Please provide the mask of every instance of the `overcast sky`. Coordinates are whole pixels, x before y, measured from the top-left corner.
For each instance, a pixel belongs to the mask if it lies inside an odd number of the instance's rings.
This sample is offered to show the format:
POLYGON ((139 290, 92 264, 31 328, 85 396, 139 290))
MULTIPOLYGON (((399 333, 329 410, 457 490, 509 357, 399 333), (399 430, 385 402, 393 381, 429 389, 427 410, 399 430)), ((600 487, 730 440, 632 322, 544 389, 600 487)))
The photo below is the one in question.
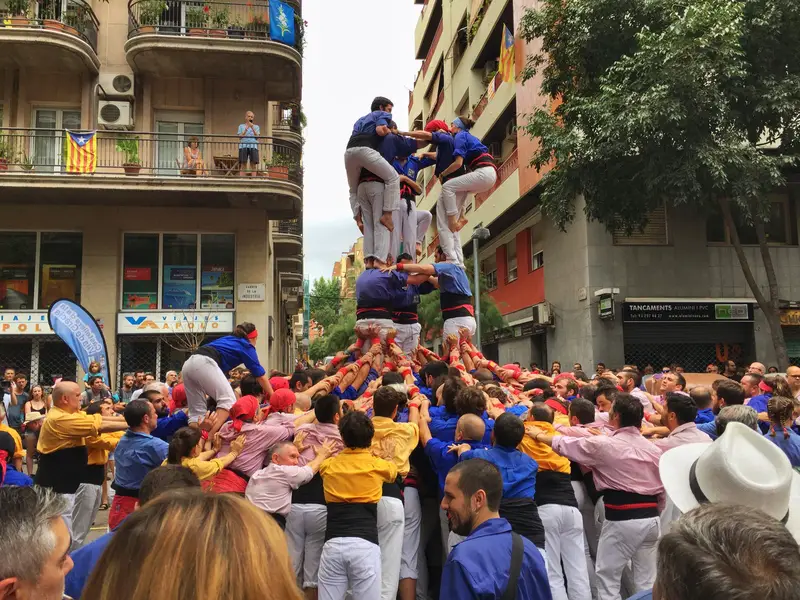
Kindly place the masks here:
POLYGON ((313 281, 320 276, 330 277, 333 263, 348 249, 360 234, 350 212, 343 156, 353 123, 369 111, 371 100, 378 95, 386 96, 396 103, 393 114, 400 129, 407 127, 408 89, 412 86, 421 61, 414 60, 414 31, 422 8, 411 0, 348 0, 341 2, 326 0, 306 0, 303 4, 303 17, 308 23, 303 64, 303 106, 308 122, 304 135, 304 274, 313 281))

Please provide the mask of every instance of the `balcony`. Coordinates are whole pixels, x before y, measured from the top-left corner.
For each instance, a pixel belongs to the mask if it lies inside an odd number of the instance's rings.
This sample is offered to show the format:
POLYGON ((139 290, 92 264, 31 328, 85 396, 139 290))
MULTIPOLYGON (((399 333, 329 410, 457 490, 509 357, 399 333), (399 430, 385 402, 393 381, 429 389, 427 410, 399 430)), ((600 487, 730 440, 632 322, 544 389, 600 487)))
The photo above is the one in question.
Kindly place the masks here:
POLYGON ((258 208, 267 210, 273 219, 296 218, 301 214, 302 176, 299 150, 268 138, 260 137, 257 143, 259 165, 254 169, 241 169, 239 162, 239 137, 203 134, 190 137, 168 133, 97 131, 92 141, 90 132, 76 142, 84 141, 83 151, 78 151, 65 130, 45 129, 0 128, 0 203, 163 206, 233 208, 258 208), (186 155, 195 156, 196 164, 187 160, 186 155))
POLYGON ((433 40, 430 45, 430 47, 424 60, 422 65, 422 69, 423 77, 426 75, 439 41, 441 37, 443 29, 443 23, 444 22, 440 21, 435 33, 433 40))
POLYGON ((224 77, 262 82, 269 86, 270 100, 283 101, 297 100, 300 96, 303 31, 302 21, 296 12, 295 45, 291 46, 270 38, 269 3, 263 0, 245 3, 201 2, 182 0, 128 0, 129 30, 125 49, 127 60, 135 72, 158 77, 224 77))
POLYGON ((285 290, 299 287, 302 291, 303 282, 302 261, 300 261, 300 267, 299 271, 289 271, 283 268, 285 266, 278 262, 278 267, 277 272, 281 290, 285 290))
POLYGON ((53 0, 29 1, 26 9, 24 0, 0 0, 0 69, 40 69, 44 67, 54 72, 79 74, 85 72, 98 74, 100 63, 97 53, 97 40, 99 23, 90 5, 82 0, 62 0, 57 3, 53 0))
POLYGON ((278 258, 301 257, 303 244, 302 233, 302 222, 298 219, 285 220, 272 223, 272 229, 274 252, 278 258))
POLYGON ((302 146, 303 141, 302 132, 303 124, 300 109, 297 104, 276 104, 272 106, 273 121, 272 119, 274 137, 288 143, 294 144, 299 147, 302 146))
POLYGON ((434 36, 434 29, 442 20, 443 15, 442 4, 442 0, 428 0, 425 4, 422 10, 417 24, 415 28, 415 55, 416 59, 423 59, 428 52, 434 36))

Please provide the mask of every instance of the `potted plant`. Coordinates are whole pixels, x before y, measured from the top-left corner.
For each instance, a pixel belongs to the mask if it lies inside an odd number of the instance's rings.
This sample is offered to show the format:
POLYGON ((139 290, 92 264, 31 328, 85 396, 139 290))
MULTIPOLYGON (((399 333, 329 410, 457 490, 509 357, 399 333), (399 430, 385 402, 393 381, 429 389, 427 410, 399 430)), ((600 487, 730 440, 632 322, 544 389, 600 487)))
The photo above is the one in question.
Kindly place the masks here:
POLYGON ((29 0, 6 0, 6 7, 8 11, 9 17, 7 26, 16 27, 25 27, 30 24, 31 16, 31 12, 32 12, 29 0))
POLYGON ((83 25, 86 17, 85 10, 82 6, 77 6, 73 7, 69 7, 67 12, 64 15, 64 29, 65 31, 74 35, 78 35, 79 31, 83 29, 83 25))
POLYGON ((227 32, 229 38, 240 39, 244 39, 244 27, 241 22, 238 18, 234 18, 228 27, 227 32))
POLYGON ((168 5, 162 0, 144 0, 139 3, 139 33, 152 33, 156 31, 156 26, 160 24, 163 12, 168 9, 168 5))
POLYGON ((64 24, 58 17, 55 0, 37 0, 39 3, 39 17, 42 21, 44 28, 54 30, 64 30, 64 24))
POLYGON ((261 39, 266 38, 269 27, 269 19, 267 14, 252 14, 246 27, 246 35, 248 38, 261 39))
POLYGON ((30 173, 34 170, 35 166, 32 157, 27 154, 28 153, 23 152, 20 164, 21 168, 25 171, 30 173))
POLYGON ((229 12, 228 8, 222 5, 218 5, 210 13, 210 19, 213 27, 209 33, 213 37, 227 37, 227 27, 230 20, 229 12))
POLYGON ((205 35, 208 24, 210 9, 209 5, 197 5, 186 8, 186 25, 189 35, 205 35))
POLYGON ((125 136, 118 139, 116 143, 116 150, 126 155, 122 166, 126 175, 132 176, 140 174, 141 165, 139 155, 139 140, 138 136, 125 136))
POLYGON ((272 179, 289 180, 290 167, 295 166, 295 161, 289 156, 274 151, 271 162, 266 165, 266 176, 272 179))
POLYGON ((0 171, 7 171, 9 163, 13 163, 15 156, 15 152, 14 152, 11 144, 7 142, 0 138, 0 171))

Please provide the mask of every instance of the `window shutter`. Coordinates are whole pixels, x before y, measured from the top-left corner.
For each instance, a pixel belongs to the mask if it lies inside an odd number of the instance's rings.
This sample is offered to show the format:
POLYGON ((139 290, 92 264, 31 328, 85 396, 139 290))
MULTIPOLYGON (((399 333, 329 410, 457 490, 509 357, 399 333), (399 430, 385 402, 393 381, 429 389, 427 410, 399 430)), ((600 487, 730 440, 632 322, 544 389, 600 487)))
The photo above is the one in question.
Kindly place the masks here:
POLYGON ((629 234, 622 230, 618 230, 613 233, 613 244, 619 246, 656 246, 668 244, 667 220, 666 206, 663 206, 650 213, 648 223, 641 231, 635 230, 629 234))

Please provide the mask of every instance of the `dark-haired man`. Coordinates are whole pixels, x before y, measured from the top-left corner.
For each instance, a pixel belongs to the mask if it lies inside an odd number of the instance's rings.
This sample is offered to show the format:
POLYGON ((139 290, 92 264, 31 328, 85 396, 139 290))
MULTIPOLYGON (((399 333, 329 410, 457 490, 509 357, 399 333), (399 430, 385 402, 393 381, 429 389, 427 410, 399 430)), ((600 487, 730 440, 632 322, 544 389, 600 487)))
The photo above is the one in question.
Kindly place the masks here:
POLYGON ((556 452, 592 470, 595 488, 604 493, 605 517, 598 545, 596 570, 599 600, 620 600, 621 575, 629 560, 633 562, 634 591, 645 590, 652 586, 655 576, 656 546, 659 535, 659 503, 664 491, 658 468, 662 451, 643 437, 640 430, 644 410, 639 400, 628 394, 621 393, 616 396, 608 422, 617 429, 609 436, 601 435, 583 438, 550 435, 535 426, 528 426, 527 431, 536 441, 550 445, 556 452))
POLYGON ((115 452, 115 477, 112 487, 116 491, 109 513, 109 528, 114 529, 135 509, 142 481, 149 472, 161 465, 167 457, 169 445, 164 441, 151 435, 157 426, 158 419, 154 406, 147 400, 138 399, 132 401, 125 407, 124 416, 129 428, 117 445, 115 452))
POLYGON ((304 370, 294 372, 289 380, 289 389, 296 393, 300 393, 304 392, 310 388, 312 384, 310 375, 304 370))
POLYGON ((666 400, 666 408, 665 425, 669 432, 668 436, 661 439, 657 439, 652 442, 664 452, 676 446, 691 443, 708 443, 708 435, 698 430, 695 420, 697 413, 697 408, 693 399, 684 393, 667 393, 666 400))
POLYGON ((697 408, 697 414, 695 418, 695 424, 700 424, 714 421, 714 414, 712 406, 713 402, 712 390, 708 387, 704 386, 694 386, 689 393, 697 408))
MULTIPOLYGON (((142 481, 141 487, 139 491, 139 501, 138 506, 143 506, 159 495, 173 490, 199 488, 200 482, 196 475, 187 467, 175 465, 168 465, 156 468, 147 474, 142 481)), ((104 535, 74 552, 70 556, 74 563, 74 567, 67 576, 65 580, 65 593, 75 600, 79 600, 83 590, 94 567, 114 534, 114 529, 104 535)))
POLYGON ((461 462, 452 469, 447 477, 441 506, 446 512, 453 531, 467 538, 453 549, 443 569, 440 597, 457 599, 468 598, 507 598, 551 600, 544 558, 531 541, 513 532, 512 527, 506 519, 500 517, 499 510, 504 484, 503 479, 497 467, 489 461, 478 458, 461 462), (506 595, 509 587, 514 591, 506 595))
POLYGON ((362 412, 350 411, 340 420, 339 427, 345 449, 337 455, 326 460, 320 468, 327 507, 326 538, 321 557, 318 576, 319 596, 322 600, 343 600, 349 589, 354 600, 375 600, 381 596, 381 558, 378 543, 377 510, 384 483, 392 483, 397 477, 397 467, 392 463, 374 456, 371 451, 374 428, 370 419, 362 412))
POLYGON ((641 377, 637 372, 629 370, 623 370, 617 374, 620 387, 622 387, 622 391, 630 394, 640 400, 643 406, 645 416, 656 412, 646 392, 640 389, 641 381, 641 377))
MULTIPOLYGON (((744 387, 744 385, 731 380, 721 380, 717 385, 713 401, 713 411, 716 416, 722 409, 728 406, 741 405, 745 404, 746 397, 744 387)), ((698 425, 698 430, 704 433, 712 440, 717 439, 718 435, 716 419, 712 421, 698 425)), ((748 374, 743 380, 750 376, 748 374)))
POLYGON ((152 432, 153 436, 169 443, 173 436, 177 430, 188 425, 188 413, 183 410, 177 410, 174 414, 170 414, 169 405, 169 398, 164 394, 163 387, 159 384, 148 384, 141 393, 140 398, 149 401, 153 406, 156 412, 158 419, 157 427, 152 432))
POLYGON ((431 361, 426 364, 420 369, 418 377, 419 377, 418 386, 420 390, 432 403, 436 404, 436 396, 435 398, 436 389, 433 389, 434 382, 438 379, 447 375, 449 367, 444 361, 431 361))
POLYGON ((102 376, 91 376, 87 382, 90 387, 81 394, 81 404, 82 408, 86 408, 93 402, 102 400, 112 397, 106 385, 104 384, 102 376))

